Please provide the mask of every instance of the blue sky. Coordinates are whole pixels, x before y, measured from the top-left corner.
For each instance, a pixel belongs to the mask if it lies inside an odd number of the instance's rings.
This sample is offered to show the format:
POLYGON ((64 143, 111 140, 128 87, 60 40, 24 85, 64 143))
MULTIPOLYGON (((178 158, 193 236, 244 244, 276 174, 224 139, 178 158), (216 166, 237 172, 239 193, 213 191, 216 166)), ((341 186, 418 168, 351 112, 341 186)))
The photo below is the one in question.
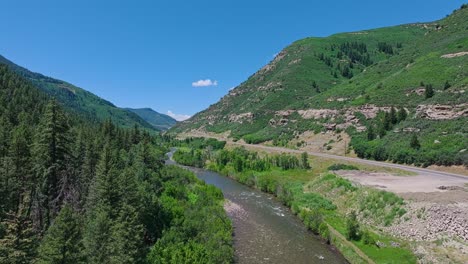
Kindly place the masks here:
POLYGON ((0 54, 28 69, 69 82, 92 92, 122 107, 150 107, 162 113, 170 112, 182 115, 192 115, 216 102, 232 88, 239 84, 272 59, 274 54, 295 40, 310 36, 326 36, 331 34, 415 22, 424 22, 440 19, 462 5, 463 0, 413 0, 373 1, 369 0, 289 1, 220 0, 214 1, 182 1, 178 0, 130 1, 85 0, 75 1, 22 0, 6 1, 1 0, 0 54))

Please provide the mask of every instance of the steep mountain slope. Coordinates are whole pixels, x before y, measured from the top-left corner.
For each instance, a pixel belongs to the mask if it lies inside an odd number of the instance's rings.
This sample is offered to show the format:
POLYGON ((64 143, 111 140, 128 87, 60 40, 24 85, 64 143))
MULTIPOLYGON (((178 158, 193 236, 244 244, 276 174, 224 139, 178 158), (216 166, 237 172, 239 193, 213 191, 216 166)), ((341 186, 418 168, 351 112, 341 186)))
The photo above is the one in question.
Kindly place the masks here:
POLYGON ((338 133, 344 130, 354 139, 350 142, 359 156, 383 160, 387 159, 399 162, 423 164, 455 164, 468 163, 468 159, 463 150, 468 148, 467 130, 468 110, 468 95, 465 91, 468 86, 468 76, 466 66, 468 62, 468 8, 462 8, 446 18, 432 23, 418 23, 335 35, 325 38, 307 38, 293 43, 278 54, 275 59, 215 104, 186 121, 178 124, 171 131, 176 132, 199 130, 214 132, 230 131, 231 137, 253 143, 269 141, 276 145, 300 146, 305 142, 299 141, 306 131, 338 133), (392 107, 405 109, 406 118, 392 120, 391 125, 384 125, 392 107), (366 138, 366 130, 379 131, 378 136, 366 138), (416 134, 417 145, 410 146, 409 137, 416 134), (405 158, 417 152, 421 159, 417 160, 405 158), (444 155, 450 157, 445 161, 438 160, 444 155))
POLYGON ((173 126, 177 123, 177 121, 171 117, 167 115, 157 112, 150 108, 142 108, 138 109, 126 108, 125 109, 134 113, 141 117, 144 120, 150 124, 155 128, 159 130, 167 130, 173 126))
POLYGON ((103 121, 107 119, 111 118, 113 122, 119 126, 126 127, 133 127, 135 124, 148 129, 154 129, 154 127, 134 113, 117 107, 111 103, 85 90, 63 81, 51 78, 38 73, 32 72, 20 66, 19 66, 0 55, 0 64, 6 64, 14 71, 21 76, 31 81, 33 85, 39 88, 60 101, 62 105, 76 113, 81 115, 88 119, 99 121, 103 121))

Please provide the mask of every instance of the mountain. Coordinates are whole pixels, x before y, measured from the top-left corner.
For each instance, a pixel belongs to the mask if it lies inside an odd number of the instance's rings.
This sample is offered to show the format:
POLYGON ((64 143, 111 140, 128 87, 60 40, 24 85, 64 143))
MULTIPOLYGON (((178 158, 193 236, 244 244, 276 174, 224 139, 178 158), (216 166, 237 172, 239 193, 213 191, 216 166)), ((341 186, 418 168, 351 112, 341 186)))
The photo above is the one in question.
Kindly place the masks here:
POLYGON ((249 143, 262 143, 306 149, 313 146, 321 135, 327 139, 316 148, 326 152, 333 151, 340 141, 347 148, 346 139, 350 138, 350 145, 359 157, 422 165, 437 164, 441 165, 468 164, 468 92, 468 10, 465 5, 442 20, 429 23, 416 23, 370 30, 338 34, 323 38, 307 38, 294 42, 279 53, 272 61, 231 91, 218 102, 184 122, 179 123, 170 131, 174 133, 194 131, 200 132, 227 133, 235 140, 242 139, 249 143))
POLYGON ((4 57, 0 55, 0 64, 6 64, 15 72, 32 83, 36 87, 47 93, 49 95, 54 97, 64 106, 69 110, 83 116, 87 119, 101 122, 110 119, 117 125, 123 127, 132 127, 135 125, 152 130, 154 130, 154 126, 150 124, 134 113, 117 107, 110 102, 103 99, 85 90, 63 81, 48 77, 41 74, 32 72, 22 67, 17 65, 4 57))
POLYGON ((136 114, 155 128, 159 130, 163 130, 163 131, 167 130, 176 124, 177 122, 175 119, 167 115, 157 112, 150 108, 142 108, 138 109, 126 108, 125 109, 136 114))

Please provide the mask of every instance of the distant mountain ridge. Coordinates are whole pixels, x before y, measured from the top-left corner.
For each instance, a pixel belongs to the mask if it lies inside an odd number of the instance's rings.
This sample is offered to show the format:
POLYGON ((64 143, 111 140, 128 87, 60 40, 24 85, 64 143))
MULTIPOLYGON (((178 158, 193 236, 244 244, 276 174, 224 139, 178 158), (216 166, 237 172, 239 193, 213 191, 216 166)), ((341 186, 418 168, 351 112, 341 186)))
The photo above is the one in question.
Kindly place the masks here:
POLYGON ((125 108, 125 109, 134 113, 141 117, 143 119, 154 127, 159 130, 163 130, 164 131, 169 129, 177 123, 177 121, 173 118, 165 114, 160 113, 150 108, 141 108, 137 109, 129 108, 125 108))
MULTIPOLYGON (((151 124, 133 112, 118 107, 106 100, 88 91, 61 80, 55 79, 29 70, 16 64, 0 55, 0 63, 8 65, 11 70, 30 81, 36 87, 45 92, 49 95, 54 97, 64 106, 73 112, 86 117, 87 119, 101 122, 110 119, 117 125, 124 127, 132 127, 135 125, 152 130, 160 130, 156 123, 151 124)), ((167 127, 167 121, 164 121, 161 127, 167 127)))
POLYGON ((360 157, 414 164, 437 165, 468 164, 468 68, 468 6, 464 5, 445 18, 431 23, 416 23, 362 31, 336 34, 325 38, 312 37, 296 41, 281 51, 272 61, 207 109, 198 113, 188 120, 177 124, 170 133, 193 132, 227 133, 234 140, 243 140, 249 143, 263 143, 309 150, 314 147, 314 151, 333 152, 337 144, 351 143, 352 148, 360 157), (315 141, 321 134, 330 135, 327 140, 319 144, 315 141), (401 119, 395 117, 395 111, 401 112, 401 119), (414 144, 410 144, 410 138, 414 139, 414 144))

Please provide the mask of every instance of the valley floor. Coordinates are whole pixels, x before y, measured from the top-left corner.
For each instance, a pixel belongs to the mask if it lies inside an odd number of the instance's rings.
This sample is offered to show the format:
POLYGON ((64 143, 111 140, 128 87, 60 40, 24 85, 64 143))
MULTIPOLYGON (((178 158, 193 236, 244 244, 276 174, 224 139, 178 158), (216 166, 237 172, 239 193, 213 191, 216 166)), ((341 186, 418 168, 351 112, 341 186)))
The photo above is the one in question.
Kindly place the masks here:
MULTIPOLYGON (((360 170, 348 171, 335 171, 336 174, 351 181, 360 186, 392 192, 404 199, 406 214, 390 226, 378 226, 383 232, 400 238, 411 243, 411 247, 421 263, 468 263, 468 177, 463 175, 420 168, 416 167, 327 154, 323 153, 310 152, 314 174, 322 173, 330 165, 337 162, 359 166, 360 170)), ((252 150, 270 153, 290 153, 299 154, 304 151, 291 149, 261 145, 252 145, 241 142, 232 142, 223 136, 215 135, 219 140, 228 140, 228 148, 239 146, 252 150)), ((199 134, 182 135, 183 136, 203 136, 199 134)), ((214 137, 205 133, 204 137, 214 137)))

